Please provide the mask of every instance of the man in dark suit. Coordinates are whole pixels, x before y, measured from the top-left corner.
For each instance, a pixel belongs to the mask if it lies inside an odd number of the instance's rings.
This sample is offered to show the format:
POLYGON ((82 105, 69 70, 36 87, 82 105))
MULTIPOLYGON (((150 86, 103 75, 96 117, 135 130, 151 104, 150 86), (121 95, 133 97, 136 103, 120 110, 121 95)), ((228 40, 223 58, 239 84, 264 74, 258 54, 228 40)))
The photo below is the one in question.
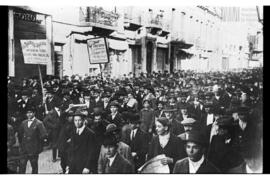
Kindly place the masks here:
POLYGON ((144 164, 146 160, 146 155, 148 150, 148 146, 149 142, 147 133, 143 132, 140 128, 140 116, 137 114, 136 114, 131 117, 130 124, 132 130, 128 131, 128 140, 127 144, 131 147, 131 152, 135 166, 135 170, 136 170, 144 164))
POLYGON ((52 110, 55 106, 55 103, 59 100, 60 100, 58 96, 55 95, 53 89, 51 88, 47 88, 46 99, 45 101, 47 108, 48 111, 46 111, 46 114, 48 114, 48 112, 52 110))
POLYGON ((102 165, 101 169, 101 173, 107 174, 111 174, 134 173, 133 167, 131 163, 126 159, 119 154, 117 150, 118 146, 118 142, 114 135, 107 135, 103 143, 104 146, 106 151, 106 162, 102 165))
POLYGON ((20 98, 17 102, 19 111, 20 111, 21 117, 25 117, 26 111, 30 106, 34 106, 33 103, 32 99, 31 98, 31 91, 28 89, 26 89, 22 91, 21 96, 21 100, 20 98))
POLYGON ((222 116, 216 120, 216 123, 218 127, 217 131, 217 135, 214 135, 210 144, 209 147, 207 154, 207 158, 224 173, 228 171, 230 169, 237 166, 238 165, 243 161, 239 153, 239 151, 235 150, 232 145, 233 143, 233 137, 234 133, 232 121, 232 117, 227 115, 223 115, 225 116, 222 116))
POLYGON ((23 174, 27 171, 26 170, 27 161, 30 160, 31 165, 32 169, 32 174, 37 174, 38 172, 38 158, 43 149, 43 142, 46 141, 47 136, 47 132, 42 122, 36 118, 35 117, 35 110, 33 107, 29 107, 26 111, 27 120, 24 120, 20 126, 18 134, 18 137, 20 145, 20 152, 23 157, 20 162, 20 167, 19 171, 22 175, 23 174))
POLYGON ((71 147, 70 162, 67 168, 69 170, 66 172, 73 174, 81 174, 96 173, 97 157, 98 157, 97 150, 97 143, 95 139, 95 133, 87 127, 85 125, 85 115, 79 111, 76 111, 74 115, 74 123, 76 128, 73 131, 71 135, 71 147))
POLYGON ((59 151, 59 156, 61 159, 60 166, 61 164, 62 172, 65 173, 66 173, 66 168, 69 162, 70 145, 71 141, 71 135, 75 127, 74 125, 73 118, 73 111, 69 110, 65 116, 65 120, 62 127, 61 126, 59 137, 57 142, 57 146, 59 151))
POLYGON ((186 134, 186 150, 188 157, 185 158, 181 160, 177 161, 174 167, 173 173, 219 173, 220 171, 210 162, 204 157, 206 140, 203 134, 197 131, 193 130, 186 134))
POLYGON ((61 127, 61 123, 63 123, 63 113, 60 109, 62 105, 62 100, 61 102, 60 99, 56 101, 55 100, 54 107, 45 117, 43 121, 45 126, 47 130, 49 135, 49 139, 52 147, 52 161, 55 162, 56 162, 57 152, 57 143, 61 127))
POLYGON ((120 107, 118 102, 116 101, 112 101, 110 104, 110 106, 111 114, 109 115, 107 120, 111 123, 114 123, 118 128, 122 128, 124 126, 125 122, 122 116, 119 112, 118 109, 119 111, 119 107, 120 107))

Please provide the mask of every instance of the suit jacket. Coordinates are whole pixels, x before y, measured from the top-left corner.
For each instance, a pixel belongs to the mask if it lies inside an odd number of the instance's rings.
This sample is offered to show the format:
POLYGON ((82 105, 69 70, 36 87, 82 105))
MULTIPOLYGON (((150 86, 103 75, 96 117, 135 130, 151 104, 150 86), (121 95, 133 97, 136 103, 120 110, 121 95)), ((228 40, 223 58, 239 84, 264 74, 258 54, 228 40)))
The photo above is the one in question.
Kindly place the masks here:
POLYGON ((109 115, 107 120, 111 123, 114 123, 117 127, 122 128, 124 126, 125 122, 122 115, 118 112, 117 113, 114 119, 112 119, 112 115, 111 114, 109 115))
POLYGON ((33 100, 30 98, 28 98, 27 102, 26 102, 21 99, 20 99, 18 103, 17 101, 18 107, 18 108, 20 112, 22 115, 26 114, 26 109, 31 106, 34 106, 33 100))
POLYGON ((47 132, 43 124, 44 123, 37 119, 34 119, 32 123, 28 129, 28 120, 25 120, 21 123, 18 134, 19 136, 18 138, 20 143, 21 151, 22 154, 29 154, 36 155, 40 153, 42 151, 43 147, 43 139, 47 137, 47 132))
POLYGON ((131 131, 129 131, 128 136, 129 137, 128 144, 131 148, 131 152, 136 152, 137 154, 138 155, 134 157, 134 162, 136 170, 137 169, 145 163, 146 159, 146 155, 148 151, 148 146, 149 142, 147 133, 143 132, 140 128, 138 128, 134 138, 131 141, 130 137, 131 131))
POLYGON ((102 165, 102 168, 101 173, 112 174, 125 174, 123 173, 129 174, 134 173, 134 171, 132 165, 128 160, 123 157, 122 157, 117 151, 116 156, 111 166, 107 168, 109 169, 106 172, 106 166, 107 162, 102 165))
MULTIPOLYGON (((131 148, 126 144, 120 141, 118 144, 118 150, 117 148, 118 153, 126 159, 131 163, 133 163, 133 161, 131 153, 131 148)), ((102 167, 105 165, 106 161, 106 151, 104 146, 102 145, 101 147, 99 156, 98 161, 98 173, 102 173, 102 167)))
POLYGON ((87 127, 86 126, 81 134, 81 135, 76 134, 76 129, 74 129, 71 135, 71 146, 70 163, 69 165, 70 169, 70 173, 78 173, 76 174, 82 173, 83 169, 85 168, 89 169, 91 173, 96 173, 97 153, 97 143, 95 139, 95 135, 94 132, 87 127))
POLYGON ((170 132, 176 136, 184 132, 184 128, 182 124, 178 121, 176 119, 172 119, 172 124, 171 125, 170 132))
POLYGON ((246 174, 247 172, 246 167, 246 163, 245 162, 241 163, 239 166, 229 169, 227 172, 227 173, 232 174, 238 173, 241 174, 246 174))
POLYGON ((165 154, 166 156, 171 158, 173 159, 173 163, 171 164, 169 164, 170 172, 171 174, 173 170, 173 167, 176 161, 185 157, 186 157, 186 155, 184 147, 184 143, 177 137, 172 134, 170 134, 170 136, 169 140, 167 144, 164 148, 161 147, 158 136, 153 137, 153 138, 149 146, 148 153, 148 160, 151 159, 156 156, 161 154, 165 154))
POLYGON ((207 158, 216 166, 223 172, 227 172, 228 170, 229 169, 235 167, 243 162, 243 160, 238 152, 233 149, 231 143, 231 141, 232 139, 225 141, 227 140, 223 137, 218 135, 214 135, 216 136, 213 136, 210 146, 209 146, 207 158))
POLYGON ((54 108, 53 110, 49 112, 50 113, 46 115, 43 121, 46 128, 48 132, 50 139, 54 148, 55 146, 56 148, 57 142, 61 128, 61 124, 64 119, 63 118, 63 112, 60 112, 60 116, 59 118, 58 114, 54 108))
MULTIPOLYGON (((189 161, 187 156, 186 158, 185 158, 181 160, 177 161, 174 167, 173 172, 175 174, 188 174, 189 172, 189 161)), ((204 174, 220 173, 219 169, 218 169, 210 162, 205 158, 203 162, 199 168, 196 173, 199 174, 206 173, 204 174)))
POLYGON ((46 100, 47 110, 50 111, 55 107, 55 102, 58 100, 60 100, 58 96, 55 95, 50 102, 48 98, 46 100))

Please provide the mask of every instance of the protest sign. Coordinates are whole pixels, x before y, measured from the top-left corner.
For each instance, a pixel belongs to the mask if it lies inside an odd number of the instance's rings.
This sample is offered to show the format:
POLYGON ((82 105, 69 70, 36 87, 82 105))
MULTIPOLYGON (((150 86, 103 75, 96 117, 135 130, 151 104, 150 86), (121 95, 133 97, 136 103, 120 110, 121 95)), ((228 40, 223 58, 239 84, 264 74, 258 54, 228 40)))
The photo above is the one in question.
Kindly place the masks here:
POLYGON ((25 64, 36 64, 47 65, 47 64, 50 60, 51 56, 50 54, 48 41, 45 39, 41 40, 21 40, 21 45, 25 64))
POLYGON ((92 39, 88 39, 87 42, 87 47, 89 55, 90 63, 91 64, 95 64, 108 63, 109 59, 107 45, 106 39, 104 38, 94 38, 92 39))

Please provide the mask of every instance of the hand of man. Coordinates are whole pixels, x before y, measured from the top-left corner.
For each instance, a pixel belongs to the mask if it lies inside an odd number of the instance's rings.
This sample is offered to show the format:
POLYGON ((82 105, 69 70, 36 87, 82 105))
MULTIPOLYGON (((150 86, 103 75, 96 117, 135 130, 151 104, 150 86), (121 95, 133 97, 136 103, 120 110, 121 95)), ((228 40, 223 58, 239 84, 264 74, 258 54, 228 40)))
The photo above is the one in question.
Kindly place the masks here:
POLYGON ((132 157, 134 157, 138 154, 136 152, 132 152, 132 157))
POLYGON ((69 165, 68 167, 67 165, 65 174, 69 174, 69 165))
POLYGON ((173 163, 173 159, 169 157, 165 157, 167 158, 163 158, 161 161, 162 164, 165 165, 173 163))
POLYGON ((89 169, 85 168, 84 168, 82 172, 82 174, 87 174, 91 171, 89 169))

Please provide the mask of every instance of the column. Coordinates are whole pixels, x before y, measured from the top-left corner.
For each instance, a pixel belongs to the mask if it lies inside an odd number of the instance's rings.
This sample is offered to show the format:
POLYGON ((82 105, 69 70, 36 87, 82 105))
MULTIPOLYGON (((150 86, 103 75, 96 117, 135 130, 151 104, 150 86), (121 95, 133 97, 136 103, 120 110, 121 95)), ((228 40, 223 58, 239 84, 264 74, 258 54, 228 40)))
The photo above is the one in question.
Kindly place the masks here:
POLYGON ((8 70, 8 75, 14 77, 15 75, 15 57, 14 48, 15 50, 14 45, 14 21, 13 10, 11 9, 9 9, 8 30, 8 44, 9 42, 8 48, 9 46, 8 51, 9 49, 8 56, 9 56, 8 63, 9 61, 8 65, 9 71, 8 70))
POLYGON ((49 47, 48 48, 49 54, 51 54, 51 60, 48 62, 47 67, 47 72, 45 72, 49 75, 53 75, 54 73, 54 49, 53 36, 52 17, 50 16, 46 16, 46 39, 47 39, 49 43, 49 47))

